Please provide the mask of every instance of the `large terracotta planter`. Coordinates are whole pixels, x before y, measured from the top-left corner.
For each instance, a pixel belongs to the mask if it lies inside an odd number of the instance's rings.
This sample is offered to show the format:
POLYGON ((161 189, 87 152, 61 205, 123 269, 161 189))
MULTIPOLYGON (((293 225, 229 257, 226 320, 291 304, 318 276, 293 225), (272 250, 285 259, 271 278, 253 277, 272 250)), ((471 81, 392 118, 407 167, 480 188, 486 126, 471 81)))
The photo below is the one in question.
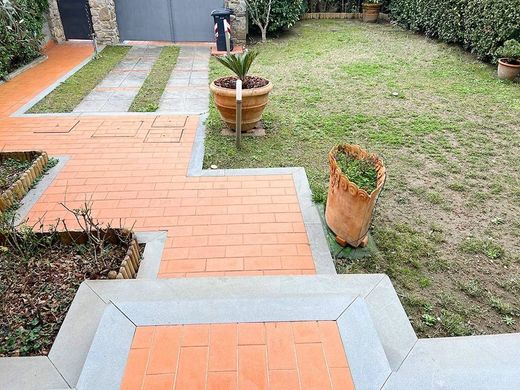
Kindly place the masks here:
POLYGON ((386 177, 386 171, 383 162, 377 156, 370 154, 356 145, 347 145, 335 146, 329 153, 330 181, 325 214, 326 220, 329 227, 336 235, 336 240, 340 245, 345 246, 348 244, 354 247, 362 246, 366 246, 368 242, 368 232, 372 218, 373 211, 380 193, 383 187, 386 177), (342 172, 338 165, 335 157, 338 151, 348 153, 359 158, 368 157, 375 157, 376 162, 377 180, 377 185, 375 190, 370 195, 365 191, 349 180, 342 172))
POLYGON ((509 63, 504 59, 503 58, 498 60, 498 77, 501 79, 505 79, 513 81, 514 80, 518 77, 520 76, 520 61, 518 61, 518 64, 513 64, 509 63))
MULTIPOLYGON (((253 129, 261 119, 264 110, 268 102, 268 96, 273 88, 272 82, 268 82, 266 86, 258 88, 244 89, 242 95, 242 131, 245 132, 253 129)), ((214 97, 214 101, 222 119, 231 129, 236 130, 236 91, 233 89, 220 87, 211 82, 210 89, 214 97)))
POLYGON ((382 4, 374 3, 364 3, 362 4, 363 14, 363 22, 374 23, 378 21, 381 5, 382 4))

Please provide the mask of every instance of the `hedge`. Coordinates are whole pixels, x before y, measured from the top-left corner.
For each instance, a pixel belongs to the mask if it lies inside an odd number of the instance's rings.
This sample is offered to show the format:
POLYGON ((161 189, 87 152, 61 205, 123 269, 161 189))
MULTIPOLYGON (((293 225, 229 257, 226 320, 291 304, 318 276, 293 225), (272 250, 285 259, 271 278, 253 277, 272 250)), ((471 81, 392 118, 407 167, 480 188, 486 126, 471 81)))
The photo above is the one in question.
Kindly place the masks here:
POLYGON ((6 78, 7 74, 17 68, 26 64, 40 55, 40 47, 42 40, 42 28, 45 20, 44 13, 48 6, 46 0, 1 0, 0 13, 0 79, 6 78))
POLYGON ((392 0, 390 6, 392 19, 402 26, 411 30, 423 33, 430 37, 438 38, 446 42, 462 44, 468 50, 474 53, 481 59, 494 62, 498 50, 507 39, 520 39, 520 0, 392 0))
POLYGON ((267 31, 273 32, 277 32, 285 30, 291 28, 300 18, 301 13, 302 9, 302 0, 273 0, 272 4, 271 13, 271 20, 267 31))
MULTIPOLYGON (((316 13, 325 12, 351 12, 355 13, 360 11, 360 4, 359 0, 304 0, 304 12, 316 13)), ((382 6, 382 11, 387 13, 390 0, 381 0, 382 6)))

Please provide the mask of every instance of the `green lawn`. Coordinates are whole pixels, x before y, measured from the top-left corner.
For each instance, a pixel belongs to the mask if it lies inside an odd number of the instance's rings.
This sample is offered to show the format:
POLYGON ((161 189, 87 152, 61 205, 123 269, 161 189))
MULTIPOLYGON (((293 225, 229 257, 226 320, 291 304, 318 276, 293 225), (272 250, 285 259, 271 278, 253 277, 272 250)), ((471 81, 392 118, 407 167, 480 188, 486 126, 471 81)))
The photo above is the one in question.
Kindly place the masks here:
POLYGON ((28 113, 61 113, 72 112, 75 107, 79 104, 114 67, 120 61, 125 57, 130 48, 126 46, 107 46, 101 52, 98 58, 94 59, 87 64, 61 84, 49 94, 30 109, 28 113))
POLYGON ((159 102, 172 72, 175 66, 179 52, 179 48, 175 46, 167 46, 161 50, 161 54, 155 63, 151 71, 140 90, 138 94, 134 99, 130 108, 129 111, 140 112, 153 112, 157 110, 159 106, 159 102))
MULTIPOLYGON (((327 153, 335 143, 356 143, 381 156, 387 166, 388 180, 378 205, 372 232, 377 249, 361 260, 338 263, 339 272, 384 272, 390 276, 418 334, 423 337, 520 331, 520 85, 497 80, 494 67, 480 62, 459 48, 434 41, 389 25, 373 25, 352 21, 302 21, 288 35, 255 47, 260 53, 251 73, 269 78, 275 85, 264 117, 267 134, 264 138, 243 138, 243 150, 236 151, 233 140, 220 135, 221 123, 215 108, 211 108, 206 143, 205 168, 214 163, 222 168, 305 166, 316 202, 325 202, 328 179, 327 153)), ((211 79, 229 74, 213 59, 211 65, 211 79)))

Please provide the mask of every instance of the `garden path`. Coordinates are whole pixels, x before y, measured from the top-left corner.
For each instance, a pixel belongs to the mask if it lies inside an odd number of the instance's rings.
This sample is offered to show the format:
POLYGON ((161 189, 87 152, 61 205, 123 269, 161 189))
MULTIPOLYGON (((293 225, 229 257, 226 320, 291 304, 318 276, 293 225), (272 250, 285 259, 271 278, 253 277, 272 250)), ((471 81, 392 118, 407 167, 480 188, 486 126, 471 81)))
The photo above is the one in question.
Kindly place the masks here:
POLYGON ((72 112, 79 113, 114 112, 127 112, 147 77, 160 54, 162 47, 154 46, 132 46, 127 54, 108 74, 80 103, 72 112))
POLYGON ((168 82, 164 92, 160 100, 158 112, 167 112, 170 114, 200 114, 207 111, 209 103, 208 72, 210 52, 209 47, 199 46, 182 46, 174 69, 168 82))
MULTIPOLYGON (((90 55, 92 49, 82 44, 67 44, 54 47, 48 53, 48 60, 0 87, 1 102, 0 133, 0 148, 4 150, 43 149, 51 155, 69 155, 70 159, 57 178, 45 192, 29 214, 31 221, 43 216, 47 222, 70 217, 60 203, 65 202, 71 207, 79 207, 87 200, 92 200, 94 215, 102 221, 119 223, 120 218, 127 225, 141 231, 168 230, 168 237, 162 259, 159 277, 290 274, 316 273, 292 174, 206 177, 188 177, 187 173, 199 120, 199 116, 181 115, 123 115, 89 116, 83 113, 73 116, 9 117, 17 108, 30 100, 46 87, 90 55)), ((189 59, 181 56, 179 65, 197 69, 205 68, 210 50, 188 48, 189 59)))

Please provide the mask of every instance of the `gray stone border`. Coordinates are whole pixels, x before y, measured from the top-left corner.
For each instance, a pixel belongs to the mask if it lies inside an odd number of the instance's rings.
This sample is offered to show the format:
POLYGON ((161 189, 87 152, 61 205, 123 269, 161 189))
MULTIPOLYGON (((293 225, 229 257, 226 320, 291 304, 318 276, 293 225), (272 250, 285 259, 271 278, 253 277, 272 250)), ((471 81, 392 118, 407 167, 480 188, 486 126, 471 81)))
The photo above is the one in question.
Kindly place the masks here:
POLYGON ((48 59, 47 55, 42 54, 38 57, 29 63, 15 70, 8 74, 5 78, 5 80, 0 80, 0 85, 1 85, 11 80, 22 73, 32 68, 48 59))
POLYGON ((145 246, 142 260, 138 270, 137 279, 157 279, 160 267, 162 255, 167 237, 167 231, 158 231, 156 232, 135 232, 137 241, 141 244, 145 244, 145 246))
POLYGON ((219 176, 244 176, 267 175, 292 175, 304 222, 317 274, 336 274, 334 263, 326 240, 324 228, 321 222, 318 209, 312 200, 312 194, 304 168, 300 167, 278 168, 223 169, 208 170, 203 168, 205 129, 205 123, 208 117, 207 114, 201 116, 197 128, 187 172, 187 176, 191 176, 195 177, 202 176, 210 177, 219 176))
POLYGON ((19 224, 24 221, 32 208, 37 202, 43 194, 56 178, 69 160, 69 156, 52 157, 57 159, 58 163, 44 174, 36 186, 29 191, 20 202, 20 206, 16 211, 15 224, 19 224))
MULTIPOLYGON (((104 314, 107 303, 90 287, 88 283, 83 282, 78 290, 56 337, 48 356, 40 356, 25 358, 10 357, 6 358, 0 358, 0 388, 17 389, 43 389, 74 388, 77 382, 98 327, 104 327, 105 323, 99 323, 104 314)), ((143 281, 156 279, 158 272, 167 233, 163 231, 155 232, 136 232, 137 242, 146 244, 143 255, 143 259, 138 274, 138 279, 143 281)), ((113 288, 118 289, 123 285, 136 280, 124 280, 110 281, 104 280, 98 282, 111 284, 113 288)), ((130 338, 133 337, 133 326, 130 338)), ((115 359, 117 354, 112 350, 115 359)), ((102 386, 97 388, 106 388, 102 386)))
POLYGON ((119 388, 125 369, 134 331, 137 326, 254 322, 322 320, 335 320, 338 326, 356 390, 389 389, 393 390, 414 389, 510 389, 519 387, 520 334, 430 339, 417 339, 388 277, 380 274, 365 275, 275 276, 233 278, 164 279, 153 281, 130 281, 117 286, 112 282, 89 281, 85 282, 106 305, 101 325, 95 335, 77 386, 78 389, 119 388))
MULTIPOLYGON (((85 282, 107 304, 77 385, 78 389, 114 389, 119 388, 124 372, 135 328, 140 326, 225 323, 337 320, 353 379, 358 390, 381 388, 391 372, 384 348, 376 329, 386 324, 373 324, 367 299, 379 284, 391 283, 385 275, 362 275, 324 276, 277 277, 212 278, 213 283, 208 284, 208 278, 188 279, 167 279, 150 282, 135 281, 117 287, 111 283, 85 282)), ((402 313, 395 311, 394 301, 390 295, 387 300, 386 312, 399 322, 402 313)), ((394 339, 385 341, 392 346, 396 343, 394 339)))

